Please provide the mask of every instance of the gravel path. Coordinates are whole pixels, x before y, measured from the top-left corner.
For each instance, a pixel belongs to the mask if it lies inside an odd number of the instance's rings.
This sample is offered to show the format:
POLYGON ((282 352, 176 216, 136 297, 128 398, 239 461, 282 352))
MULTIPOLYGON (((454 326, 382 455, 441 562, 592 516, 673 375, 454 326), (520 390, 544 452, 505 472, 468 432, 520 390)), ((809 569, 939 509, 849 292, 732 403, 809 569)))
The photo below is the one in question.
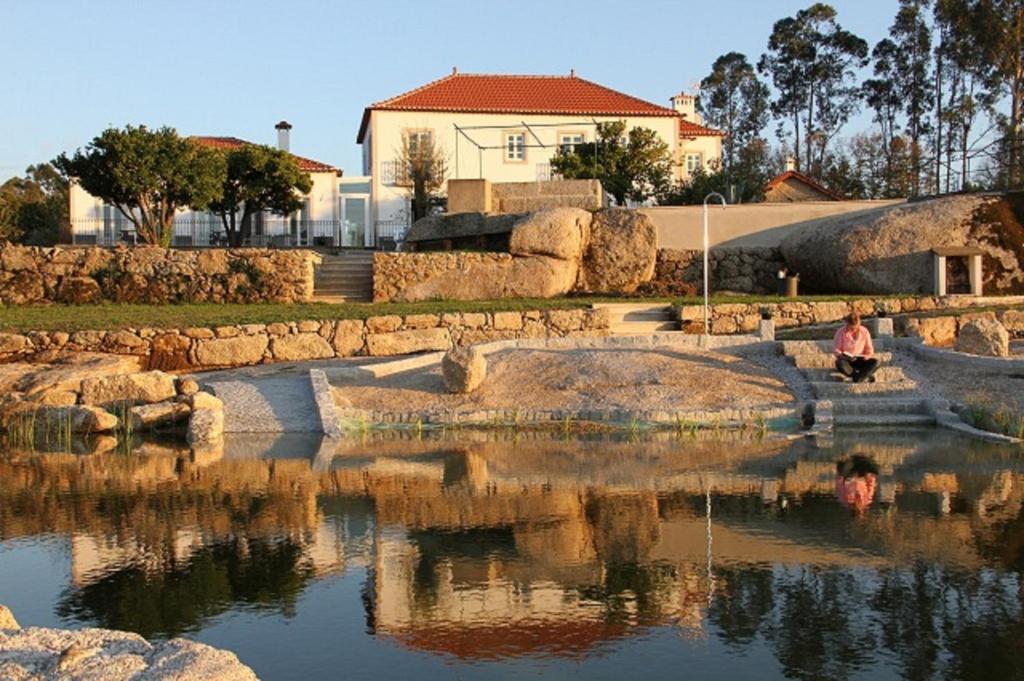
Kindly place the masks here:
POLYGON ((224 403, 225 417, 225 433, 319 432, 321 427, 308 373, 271 376, 244 376, 234 380, 204 381, 224 403))
POLYGON ((332 380, 336 393, 357 408, 374 410, 469 409, 575 409, 672 410, 698 408, 748 407, 789 402, 794 398, 787 386, 765 368, 732 355, 667 347, 646 349, 509 350, 488 355, 488 374, 483 386, 471 395, 451 395, 444 391, 440 368, 435 366, 376 379, 339 378, 332 380))

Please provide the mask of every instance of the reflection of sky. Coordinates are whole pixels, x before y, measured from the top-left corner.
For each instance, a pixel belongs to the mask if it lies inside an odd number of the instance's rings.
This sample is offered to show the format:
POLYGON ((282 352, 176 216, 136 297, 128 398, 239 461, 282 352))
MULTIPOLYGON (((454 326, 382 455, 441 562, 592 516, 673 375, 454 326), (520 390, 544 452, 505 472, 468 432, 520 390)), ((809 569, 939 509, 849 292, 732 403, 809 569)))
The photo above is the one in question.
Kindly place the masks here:
MULTIPOLYGON (((62 599, 95 590, 87 604, 102 603, 101 581, 150 579, 128 573, 127 565, 145 566, 165 580, 166 594, 181 594, 181 577, 202 567, 223 580, 226 600, 207 603, 191 636, 235 651, 264 678, 312 678, 342 669, 347 677, 506 678, 540 675, 588 678, 667 678, 684 668, 688 678, 713 678, 725 668, 731 678, 771 678, 817 667, 825 676, 892 678, 934 647, 965 663, 969 678, 1003 663, 1014 628, 1021 635, 1020 557, 1010 547, 1022 544, 1020 457, 978 448, 956 458, 949 448, 892 447, 878 450, 881 476, 899 485, 894 504, 877 504, 857 519, 828 494, 833 453, 768 446, 762 456, 715 467, 715 477, 676 463, 665 448, 636 446, 632 458, 635 487, 626 484, 630 449, 609 448, 607 486, 600 486, 601 465, 560 448, 547 469, 526 446, 514 446, 462 462, 450 448, 407 456, 338 460, 322 480, 311 512, 301 486, 280 477, 309 471, 298 456, 281 462, 273 495, 249 488, 250 500, 228 504, 230 525, 217 513, 206 516, 211 526, 176 524, 164 543, 136 545, 132 513, 118 514, 119 526, 92 538, 113 548, 107 564, 100 560, 76 582, 68 565, 73 555, 66 533, 0 541, 0 598, 24 624, 58 626, 62 599), (712 493, 714 592, 708 609, 705 500, 694 488, 702 479, 726 482, 736 489, 712 493), (574 469, 588 480, 579 490, 572 487, 574 469), (293 553, 265 553, 273 546, 295 547, 293 553), (637 556, 641 564, 620 563, 614 556, 637 556), (516 453, 533 467, 515 470, 516 453), (791 489, 786 508, 774 498, 791 489)), ((203 476, 228 475, 268 465, 265 458, 249 455, 205 467, 203 476)), ((152 508, 187 508, 187 493, 172 503, 154 495, 152 508)), ((0 490, 0 521, 17 511, 4 505, 7 491, 0 490)), ((111 508, 123 502, 105 492, 111 508)), ((200 504, 228 503, 200 496, 200 504)))

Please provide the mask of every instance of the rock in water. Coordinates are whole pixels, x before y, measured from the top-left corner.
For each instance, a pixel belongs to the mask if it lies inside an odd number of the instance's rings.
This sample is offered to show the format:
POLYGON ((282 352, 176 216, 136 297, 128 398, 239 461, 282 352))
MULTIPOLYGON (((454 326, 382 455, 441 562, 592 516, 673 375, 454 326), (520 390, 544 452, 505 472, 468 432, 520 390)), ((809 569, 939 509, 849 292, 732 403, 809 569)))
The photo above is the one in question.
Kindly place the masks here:
POLYGON ((974 319, 964 324, 960 329, 955 346, 956 351, 977 355, 996 357, 1007 357, 1009 353, 1009 334, 1005 327, 997 321, 986 319, 974 319))
POLYGON ((174 377, 161 371, 150 371, 83 379, 81 388, 83 404, 105 406, 127 403, 140 403, 149 404, 171 399, 177 394, 174 377))
POLYGON ((642 284, 652 279, 655 271, 657 252, 657 229, 648 216, 635 210, 619 209, 605 209, 595 213, 590 224, 590 239, 585 248, 576 286, 579 291, 598 293, 633 293, 642 284))
POLYGON ((1014 215, 1014 205, 1021 200, 1017 194, 1005 196, 977 195, 953 196, 854 213, 811 221, 797 229, 782 242, 781 249, 788 267, 801 275, 801 284, 810 291, 825 293, 929 293, 933 286, 933 248, 973 246, 986 250, 983 262, 985 292, 991 294, 1024 293, 1024 274, 1018 264, 1024 256, 1024 229, 1014 215))
POLYGON ((223 438, 224 424, 224 417, 223 402, 218 398, 206 392, 197 392, 189 397, 192 409, 191 416, 189 420, 186 438, 189 445, 207 445, 219 442, 223 438))
POLYGON ((3 605, 0 605, 0 630, 19 630, 21 628, 10 609, 3 605))
POLYGON ((129 410, 133 430, 142 430, 170 426, 185 421, 191 413, 191 408, 187 403, 175 401, 167 401, 153 404, 136 406, 129 410))
POLYGON ((479 387, 486 377, 487 363, 483 353, 477 348, 470 346, 448 352, 442 360, 442 370, 444 382, 447 391, 451 393, 471 393, 479 387))

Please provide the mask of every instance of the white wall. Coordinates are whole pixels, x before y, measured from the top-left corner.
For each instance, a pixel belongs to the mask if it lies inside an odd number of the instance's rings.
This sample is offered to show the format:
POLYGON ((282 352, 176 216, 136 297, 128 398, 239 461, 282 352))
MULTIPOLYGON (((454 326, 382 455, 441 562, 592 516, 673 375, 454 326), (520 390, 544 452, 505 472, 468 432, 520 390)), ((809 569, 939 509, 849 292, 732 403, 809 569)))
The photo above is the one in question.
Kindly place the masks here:
MULTIPOLYGON (((364 158, 371 158, 375 211, 373 220, 387 220, 405 217, 409 193, 407 188, 382 183, 381 164, 398 159, 404 131, 429 128, 433 133, 435 142, 448 158, 449 179, 472 179, 481 177, 492 182, 535 182, 556 151, 559 137, 562 133, 580 132, 588 143, 595 139, 595 122, 610 122, 624 119, 618 116, 489 114, 388 111, 371 111, 370 123, 364 142, 364 158), (527 147, 524 161, 506 161, 504 148, 489 148, 480 153, 472 142, 455 131, 456 124, 480 146, 503 147, 505 132, 521 131, 525 133, 527 147), (491 129, 469 129, 475 126, 499 126, 491 129), (543 143, 547 148, 528 147, 543 143), (534 136, 525 126, 531 126, 534 136)), ((701 152, 707 163, 720 156, 721 138, 713 137, 679 140, 678 119, 674 117, 625 117, 627 128, 644 127, 652 129, 674 150, 677 160, 683 160, 688 149, 701 152)), ((685 177, 685 169, 679 168, 677 177, 685 177)))
MULTIPOLYGON (((105 208, 103 201, 89 194, 76 183, 72 183, 69 194, 69 214, 73 235, 79 238, 104 233, 108 239, 116 238, 117 226, 126 229, 132 225, 112 207, 105 208)), ((312 236, 332 236, 339 217, 338 177, 334 171, 309 173, 314 186, 306 196, 309 207, 308 214, 302 217, 312 223, 309 227, 312 236)), ((190 235, 194 232, 200 242, 205 242, 209 231, 221 231, 219 218, 212 216, 207 211, 178 210, 175 219, 175 232, 177 236, 190 235)), ((265 216, 265 233, 269 235, 288 234, 290 219, 269 214, 265 216)))
MULTIPOLYGON (((783 239, 798 227, 814 220, 842 214, 880 210, 905 202, 900 200, 803 202, 779 204, 769 203, 753 203, 727 206, 724 210, 720 205, 709 205, 709 240, 712 246, 741 247, 771 247, 780 245, 783 239)), ((650 217, 658 228, 658 247, 697 251, 702 248, 703 236, 703 206, 667 206, 640 209, 650 217)))

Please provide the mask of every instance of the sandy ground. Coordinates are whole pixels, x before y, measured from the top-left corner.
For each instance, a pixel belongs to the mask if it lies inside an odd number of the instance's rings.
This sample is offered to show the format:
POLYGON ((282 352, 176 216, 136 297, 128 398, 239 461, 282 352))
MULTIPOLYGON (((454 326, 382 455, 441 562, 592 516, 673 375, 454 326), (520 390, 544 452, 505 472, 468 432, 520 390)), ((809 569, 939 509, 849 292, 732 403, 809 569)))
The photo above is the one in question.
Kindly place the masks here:
POLYGON ((766 369, 736 357, 716 353, 663 348, 640 350, 602 349, 574 350, 508 350, 488 356, 488 376, 481 388, 470 395, 452 395, 445 392, 439 366, 377 379, 334 379, 335 394, 344 397, 353 407, 372 410, 491 409, 604 409, 661 410, 751 406, 793 401, 793 396, 784 384, 766 369))
MULTIPOLYGON (((909 352, 900 352, 893 362, 902 367, 907 375, 918 382, 922 390, 935 396, 963 403, 975 401, 983 401, 996 408, 1004 406, 1018 413, 1024 414, 1024 374, 998 374, 958 367, 954 370, 933 363, 921 361, 909 352)), ((1015 343, 1012 353, 1019 356, 1024 354, 1024 347, 1019 343, 1015 343)))

